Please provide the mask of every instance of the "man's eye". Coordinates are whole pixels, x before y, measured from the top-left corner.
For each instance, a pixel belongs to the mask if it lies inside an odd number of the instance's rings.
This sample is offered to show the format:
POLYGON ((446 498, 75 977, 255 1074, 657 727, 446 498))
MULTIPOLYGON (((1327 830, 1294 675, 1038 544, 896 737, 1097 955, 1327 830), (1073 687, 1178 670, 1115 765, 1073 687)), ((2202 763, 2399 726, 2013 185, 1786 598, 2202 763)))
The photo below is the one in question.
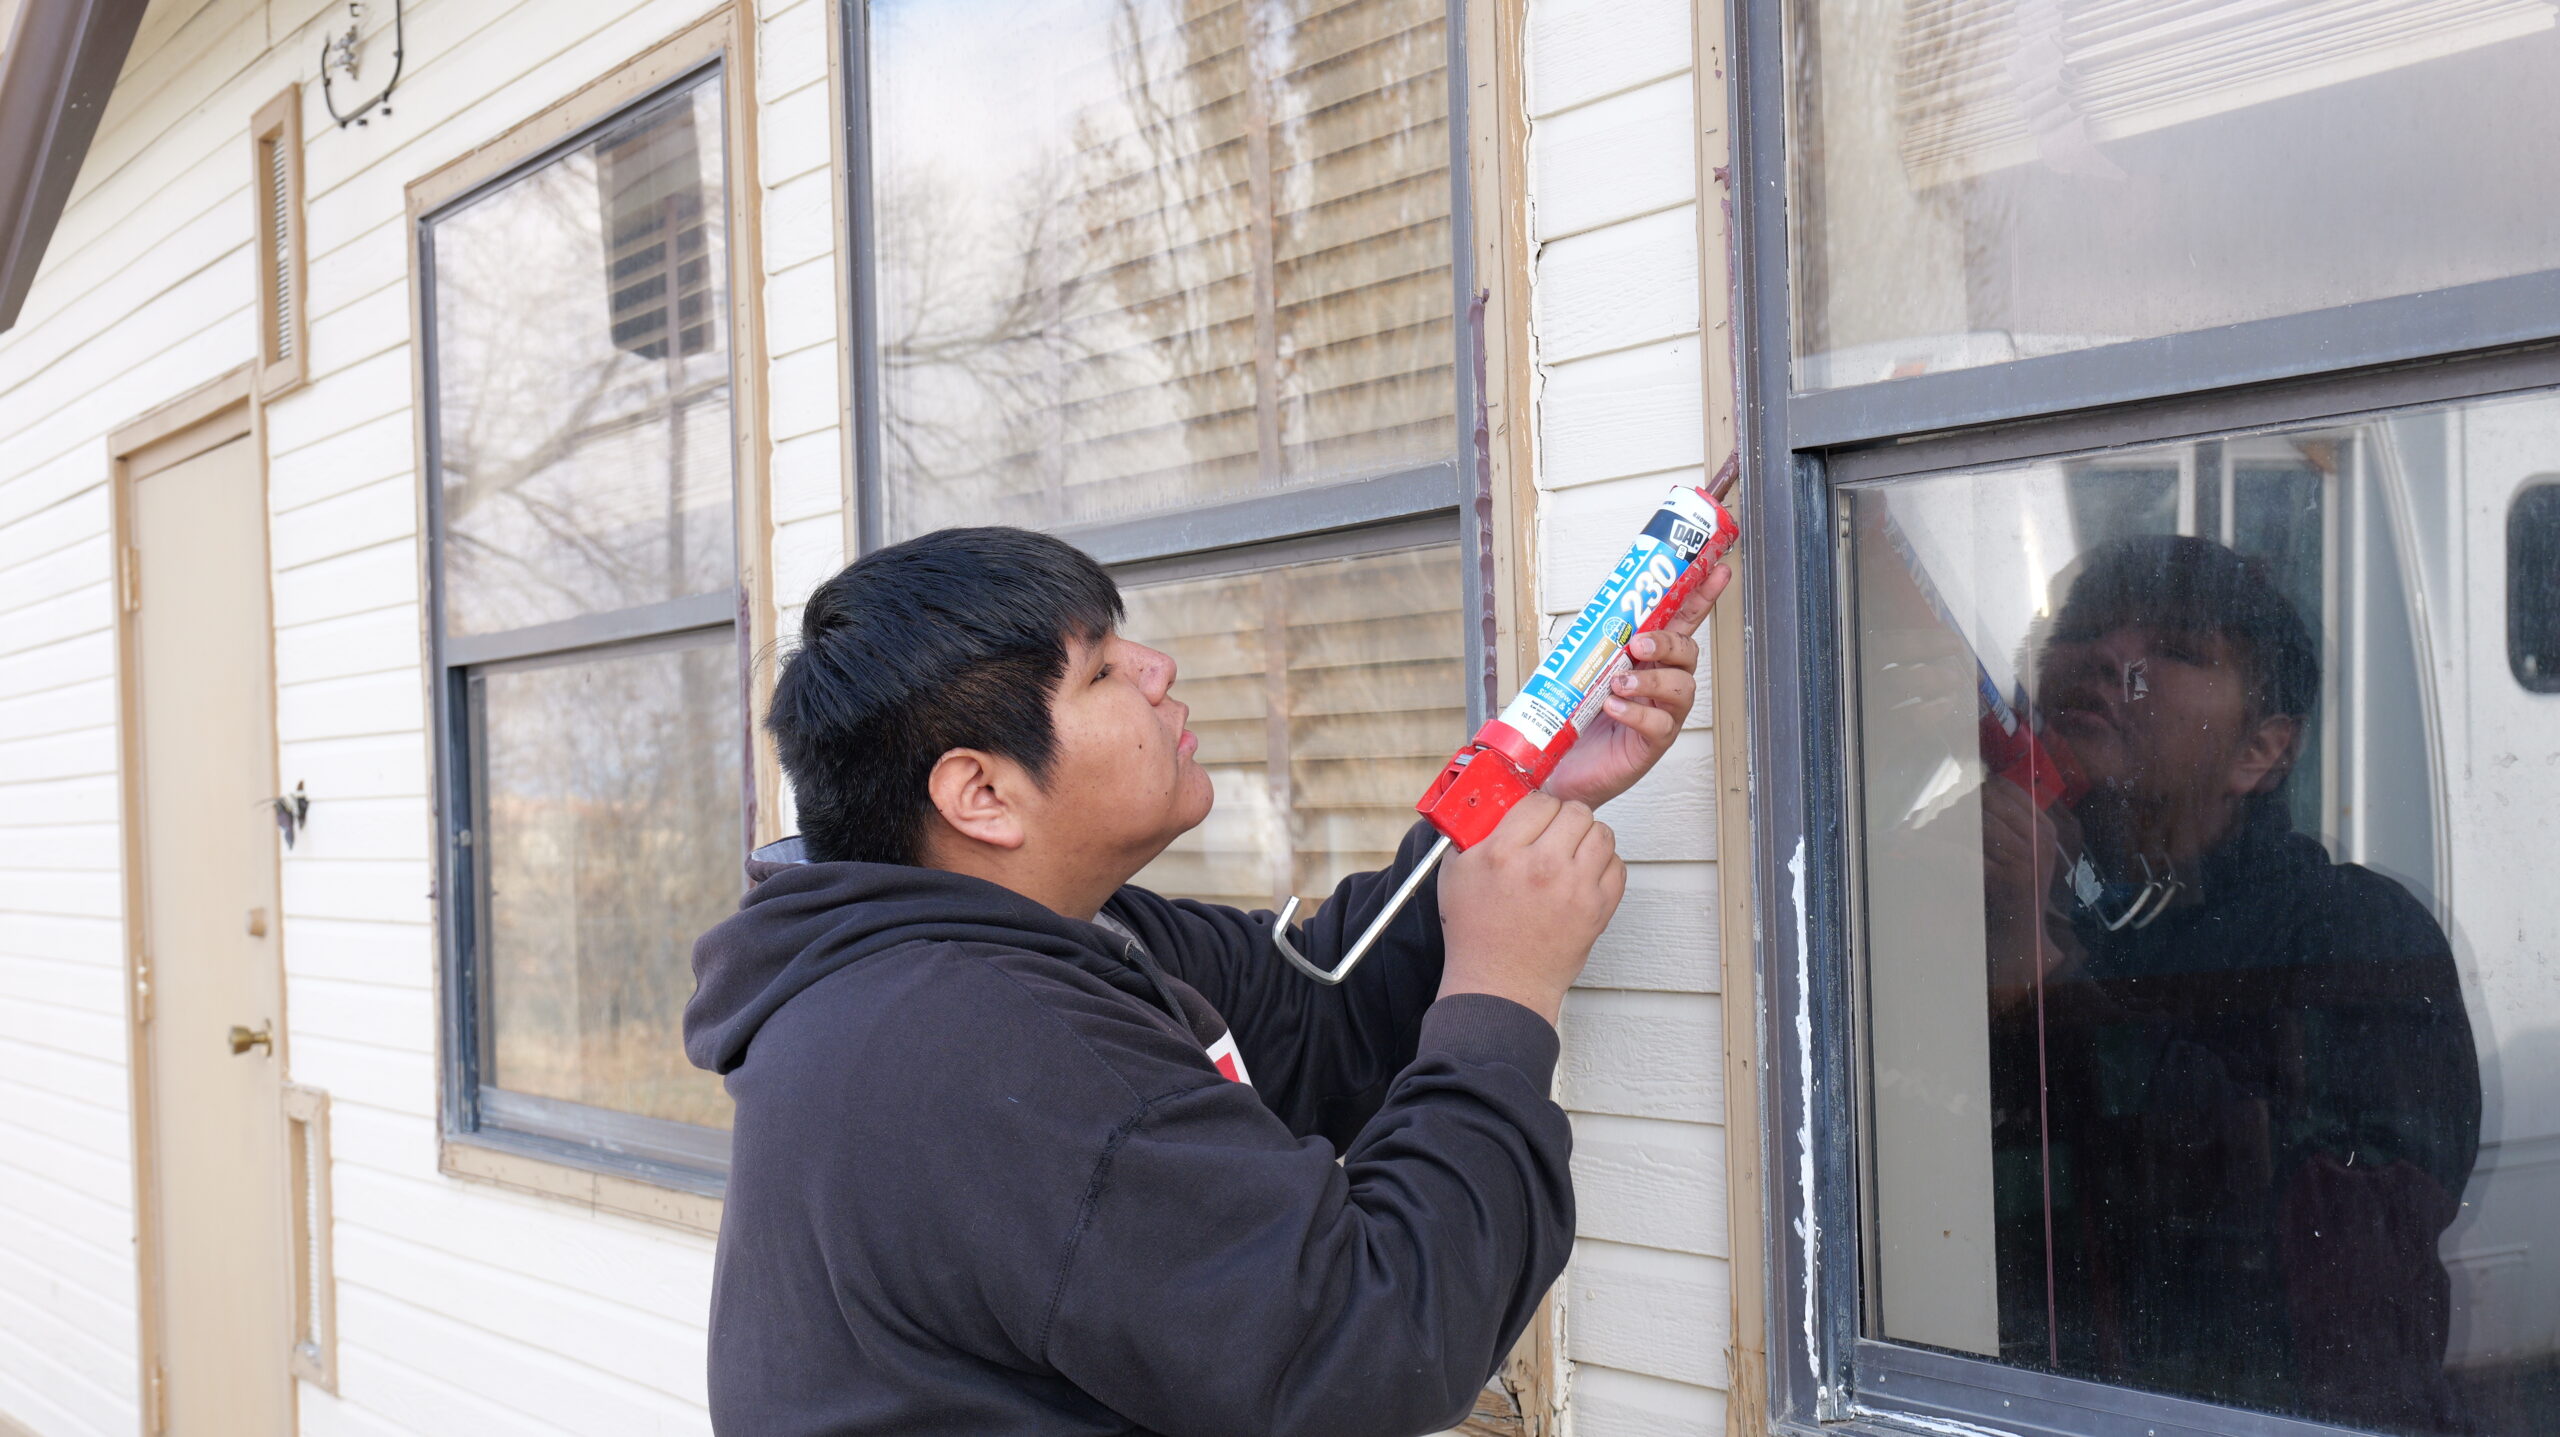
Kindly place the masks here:
POLYGON ((1098 668, 1093 682, 1099 682, 1111 676, 1113 672, 1113 666, 1107 663, 1098 668))

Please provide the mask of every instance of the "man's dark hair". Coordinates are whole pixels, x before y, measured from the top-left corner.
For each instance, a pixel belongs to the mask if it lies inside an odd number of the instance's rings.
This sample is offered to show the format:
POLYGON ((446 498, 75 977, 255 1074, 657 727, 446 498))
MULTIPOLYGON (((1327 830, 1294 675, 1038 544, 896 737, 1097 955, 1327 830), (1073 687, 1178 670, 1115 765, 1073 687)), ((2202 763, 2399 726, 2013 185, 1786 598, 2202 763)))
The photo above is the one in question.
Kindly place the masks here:
POLYGON ((956 748, 977 749, 1012 759, 1042 781, 1055 754, 1049 704, 1067 663, 1071 641, 1097 642, 1124 612, 1117 585, 1094 559, 1054 537, 1010 527, 943 529, 867 554, 819 587, 806 604, 796 646, 782 668, 766 721, 792 788, 810 860, 915 864, 932 806, 927 777, 941 754, 956 748))
POLYGON ((2132 624, 2188 635, 2219 635, 2233 642, 2248 675, 2258 715, 2308 717, 2316 707, 2321 680, 2318 650, 2299 612, 2268 577, 2264 564, 2214 541, 2194 536, 2146 535, 2104 544, 2090 553, 2055 620, 2050 642, 2086 642, 2132 624))

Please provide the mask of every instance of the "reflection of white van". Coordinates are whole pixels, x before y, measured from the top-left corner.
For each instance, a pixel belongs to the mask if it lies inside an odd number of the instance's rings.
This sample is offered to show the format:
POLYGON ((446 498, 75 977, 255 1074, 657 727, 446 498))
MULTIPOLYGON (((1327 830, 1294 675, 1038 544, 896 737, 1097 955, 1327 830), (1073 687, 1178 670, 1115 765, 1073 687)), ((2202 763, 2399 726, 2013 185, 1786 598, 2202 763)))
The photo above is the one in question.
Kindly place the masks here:
POLYGON ((2560 691, 2529 630, 2547 646, 2560 573, 2510 574, 2510 555, 2549 563, 2560 512, 2545 495, 2560 494, 2560 401, 2538 396, 2297 432, 2187 445, 2167 495, 2180 530, 2213 536, 2274 562, 2322 642, 2323 712, 2295 789, 2298 826, 2322 835, 2334 857, 2391 875, 2427 903, 2451 938, 2481 1059, 2483 1115, 2478 1165, 2442 1250, 2454 1284, 2452 1366, 2495 1367, 2560 1352, 2560 963, 2545 890, 2560 843, 2560 691))
POLYGON ((1995 1200, 1978 975, 1984 952, 1968 843, 1940 825, 1972 822, 1959 798, 1983 777, 1970 749, 1972 667, 2003 694, 2024 686, 2076 559, 2110 540, 2169 532, 2211 538, 2255 560, 2304 620, 2321 652, 2321 697, 2287 789, 2295 830, 2319 836, 2332 857, 2394 878, 2432 913, 2449 938, 2478 1055, 2482 1097, 2478 1160, 2440 1249, 2453 1289, 2448 1365, 2476 1400, 2503 1410, 2520 1384, 2560 1382, 2560 951, 2541 882, 2560 843, 2560 433, 2560 400, 2538 396, 2035 463, 1986 473, 1896 480, 1881 491, 1897 553, 1927 580, 1914 591, 1939 618, 1914 625, 1862 559, 1861 747, 1867 777, 1868 911, 1931 919, 1870 930, 1872 1174, 1881 1191, 1874 1272, 1885 1330, 1930 1345, 1990 1353, 2004 1328, 1991 1275, 1995 1200), (1898 836, 1924 827, 1941 835, 1934 847, 1898 836))
POLYGON ((2275 562, 2322 642, 2325 676, 2321 721, 2295 788, 2299 826, 2323 835, 2334 857, 2391 875, 2427 903, 2451 936, 2480 1056, 2484 1112, 2478 1166, 2442 1250, 2454 1284, 2452 1366, 2493 1367, 2560 1352, 2560 963, 2545 883, 2560 845, 2560 666, 2546 655, 2560 601, 2560 571, 2511 573, 2510 560, 2551 566, 2560 525, 2560 400, 2530 397, 2299 432, 2184 445, 2156 500, 2179 531, 2213 536, 2275 562))
POLYGON ((2560 965, 2547 889, 2560 829, 2560 693, 2552 692, 2552 623, 2560 577, 2552 568, 2560 458, 2551 445, 2560 402, 2538 396, 2373 426, 2386 439, 2370 478, 2356 490, 2371 536, 2346 548, 2350 563, 2365 566, 2372 659, 2340 707, 2366 728, 2362 742, 2350 737, 2339 832, 2349 855, 2400 875, 2435 904, 2454 940, 2482 1065, 2484 1112, 2479 1164, 2443 1250, 2455 1285, 2454 1365, 2502 1365, 2560 1351, 2560 965), (2433 824, 2387 833, 2381 815, 2421 797, 2433 824), (2408 597, 2408 619, 2372 612, 2393 587, 2408 597), (2397 753, 2432 754, 2431 767, 2394 772, 2397 753))

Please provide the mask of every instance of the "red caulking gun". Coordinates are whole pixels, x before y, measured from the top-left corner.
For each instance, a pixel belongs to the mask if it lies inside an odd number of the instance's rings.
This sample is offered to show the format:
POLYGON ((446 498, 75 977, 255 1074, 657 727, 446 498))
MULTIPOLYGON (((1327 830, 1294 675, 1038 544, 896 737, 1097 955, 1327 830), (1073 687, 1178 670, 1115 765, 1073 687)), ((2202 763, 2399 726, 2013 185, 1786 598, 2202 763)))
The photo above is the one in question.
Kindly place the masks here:
POLYGON ((1488 836, 1517 801, 1542 786, 1599 712, 1614 679, 1634 666, 1625 648, 1635 635, 1663 628, 1738 538, 1738 525, 1720 501, 1730 489, 1739 467, 1729 465, 1709 489, 1683 483, 1674 485, 1612 572, 1508 706, 1457 752, 1415 807, 1441 835, 1355 942, 1331 970, 1317 966, 1291 944, 1286 933, 1300 901, 1289 898, 1272 932, 1275 945, 1287 962, 1321 983, 1338 984, 1359 963, 1451 847, 1471 848, 1488 836))

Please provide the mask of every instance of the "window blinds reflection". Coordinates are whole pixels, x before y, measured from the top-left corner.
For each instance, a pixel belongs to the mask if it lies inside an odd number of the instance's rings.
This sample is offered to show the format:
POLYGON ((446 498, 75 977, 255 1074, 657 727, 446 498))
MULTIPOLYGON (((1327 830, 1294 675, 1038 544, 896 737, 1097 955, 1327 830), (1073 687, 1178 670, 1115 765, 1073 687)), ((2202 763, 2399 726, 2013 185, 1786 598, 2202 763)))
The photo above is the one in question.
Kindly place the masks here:
POLYGON ((901 0, 872 7, 882 436, 890 538, 969 521, 1052 527, 1236 497, 1275 487, 1394 471, 1447 458, 1455 449, 1446 24, 1442 5, 1411 0, 1097 0, 953 10, 901 0))
POLYGON ((433 223, 436 415, 448 633, 485 634, 727 589, 735 577, 729 370, 725 343, 725 249, 718 82, 709 80, 619 123, 598 139, 433 223))
POLYGON ((692 985, 690 942, 734 909, 739 890, 740 730, 734 642, 725 628, 705 636, 657 642, 577 659, 485 671, 472 678, 474 731, 481 749, 478 842, 488 872, 484 915, 488 1062, 483 1081, 503 1089, 682 1122, 727 1127, 731 1106, 717 1078, 690 1066, 674 1038, 692 985))
POLYGON ((1460 568, 1454 546, 1438 546, 1128 589, 1125 633, 1173 655, 1180 665, 1174 693, 1193 707, 1190 723, 1217 794, 1212 814, 1133 881, 1166 894, 1262 908, 1291 895, 1318 902, 1342 876, 1384 865, 1415 818, 1412 807, 1465 726, 1460 568))

